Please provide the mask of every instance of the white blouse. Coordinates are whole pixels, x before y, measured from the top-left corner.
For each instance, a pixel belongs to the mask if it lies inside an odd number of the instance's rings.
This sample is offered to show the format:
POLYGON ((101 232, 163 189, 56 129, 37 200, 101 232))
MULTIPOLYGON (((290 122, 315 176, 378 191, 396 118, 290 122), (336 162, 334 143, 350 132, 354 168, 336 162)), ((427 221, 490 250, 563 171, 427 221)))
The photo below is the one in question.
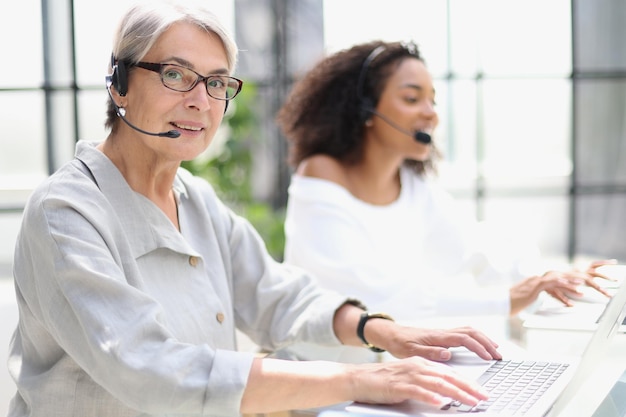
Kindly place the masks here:
POLYGON ((286 237, 285 262, 305 268, 313 272, 322 286, 360 299, 373 311, 385 311, 399 320, 415 322, 419 318, 447 315, 476 315, 491 314, 508 315, 510 305, 508 287, 523 275, 522 266, 527 260, 536 258, 536 253, 532 248, 526 253, 505 250, 507 242, 490 240, 481 231, 477 222, 462 213, 452 197, 441 188, 403 167, 401 171, 401 193, 397 200, 387 205, 372 205, 359 200, 338 184, 322 179, 294 175, 290 185, 285 229, 286 237))

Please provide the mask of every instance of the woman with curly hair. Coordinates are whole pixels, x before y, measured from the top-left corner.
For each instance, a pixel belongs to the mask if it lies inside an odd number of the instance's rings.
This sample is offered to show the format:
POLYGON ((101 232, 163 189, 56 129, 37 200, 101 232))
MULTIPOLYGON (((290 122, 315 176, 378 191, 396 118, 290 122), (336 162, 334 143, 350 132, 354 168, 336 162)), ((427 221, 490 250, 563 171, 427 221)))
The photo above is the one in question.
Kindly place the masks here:
POLYGON ((495 259, 477 244, 477 222, 459 211, 450 195, 433 181, 440 153, 431 137, 438 123, 433 80, 415 43, 373 41, 342 50, 322 60, 296 84, 277 116, 277 122, 289 142, 289 163, 295 171, 290 186, 285 227, 286 235, 285 262, 302 267, 315 273, 322 285, 359 298, 374 310, 391 311, 397 319, 410 320, 445 315, 481 315, 486 314, 515 315, 533 303, 543 290, 566 305, 572 304, 568 295, 577 294, 579 285, 585 284, 605 293, 593 279, 601 274, 595 268, 610 261, 596 261, 586 271, 568 270, 526 274, 514 259, 495 259))

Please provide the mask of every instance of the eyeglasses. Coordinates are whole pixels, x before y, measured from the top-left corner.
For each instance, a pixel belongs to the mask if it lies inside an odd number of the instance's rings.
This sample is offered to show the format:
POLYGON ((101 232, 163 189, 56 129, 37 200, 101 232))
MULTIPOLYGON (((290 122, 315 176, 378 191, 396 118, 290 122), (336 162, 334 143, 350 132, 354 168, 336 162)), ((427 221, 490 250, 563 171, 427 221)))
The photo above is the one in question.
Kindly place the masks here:
POLYGON ((189 68, 175 64, 162 63, 137 62, 135 66, 158 73, 164 86, 174 91, 185 92, 191 91, 199 82, 204 82, 209 96, 219 100, 232 100, 242 89, 243 81, 234 77, 219 75, 211 75, 203 76, 189 68))

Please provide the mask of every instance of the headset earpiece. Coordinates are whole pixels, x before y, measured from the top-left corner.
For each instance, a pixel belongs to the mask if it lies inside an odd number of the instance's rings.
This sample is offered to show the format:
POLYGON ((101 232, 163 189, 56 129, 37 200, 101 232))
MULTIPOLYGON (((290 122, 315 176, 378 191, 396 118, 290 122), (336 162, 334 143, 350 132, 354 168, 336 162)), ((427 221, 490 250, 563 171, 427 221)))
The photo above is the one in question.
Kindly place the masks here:
POLYGON ((374 103, 372 99, 367 97, 361 99, 361 104, 359 116, 361 124, 365 123, 370 117, 373 109, 375 108, 374 103))
POLYGON ((123 61, 119 60, 116 60, 112 54, 111 58, 112 72, 111 78, 112 84, 120 96, 125 96, 127 92, 128 88, 128 83, 126 67, 123 61))

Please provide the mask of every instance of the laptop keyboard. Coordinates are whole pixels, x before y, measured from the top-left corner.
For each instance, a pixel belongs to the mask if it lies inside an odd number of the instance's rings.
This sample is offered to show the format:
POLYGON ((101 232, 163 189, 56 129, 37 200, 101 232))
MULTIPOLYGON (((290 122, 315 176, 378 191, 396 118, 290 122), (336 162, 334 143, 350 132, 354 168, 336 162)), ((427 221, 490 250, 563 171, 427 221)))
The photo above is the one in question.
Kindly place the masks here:
POLYGON ((524 415, 532 406, 558 378, 567 368, 567 364, 545 362, 502 360, 493 363, 480 377, 477 382, 489 392, 490 399, 473 406, 467 405, 454 401, 441 408, 445 410, 450 409, 460 412, 472 413, 485 411, 496 412, 503 412, 514 415, 524 415))

